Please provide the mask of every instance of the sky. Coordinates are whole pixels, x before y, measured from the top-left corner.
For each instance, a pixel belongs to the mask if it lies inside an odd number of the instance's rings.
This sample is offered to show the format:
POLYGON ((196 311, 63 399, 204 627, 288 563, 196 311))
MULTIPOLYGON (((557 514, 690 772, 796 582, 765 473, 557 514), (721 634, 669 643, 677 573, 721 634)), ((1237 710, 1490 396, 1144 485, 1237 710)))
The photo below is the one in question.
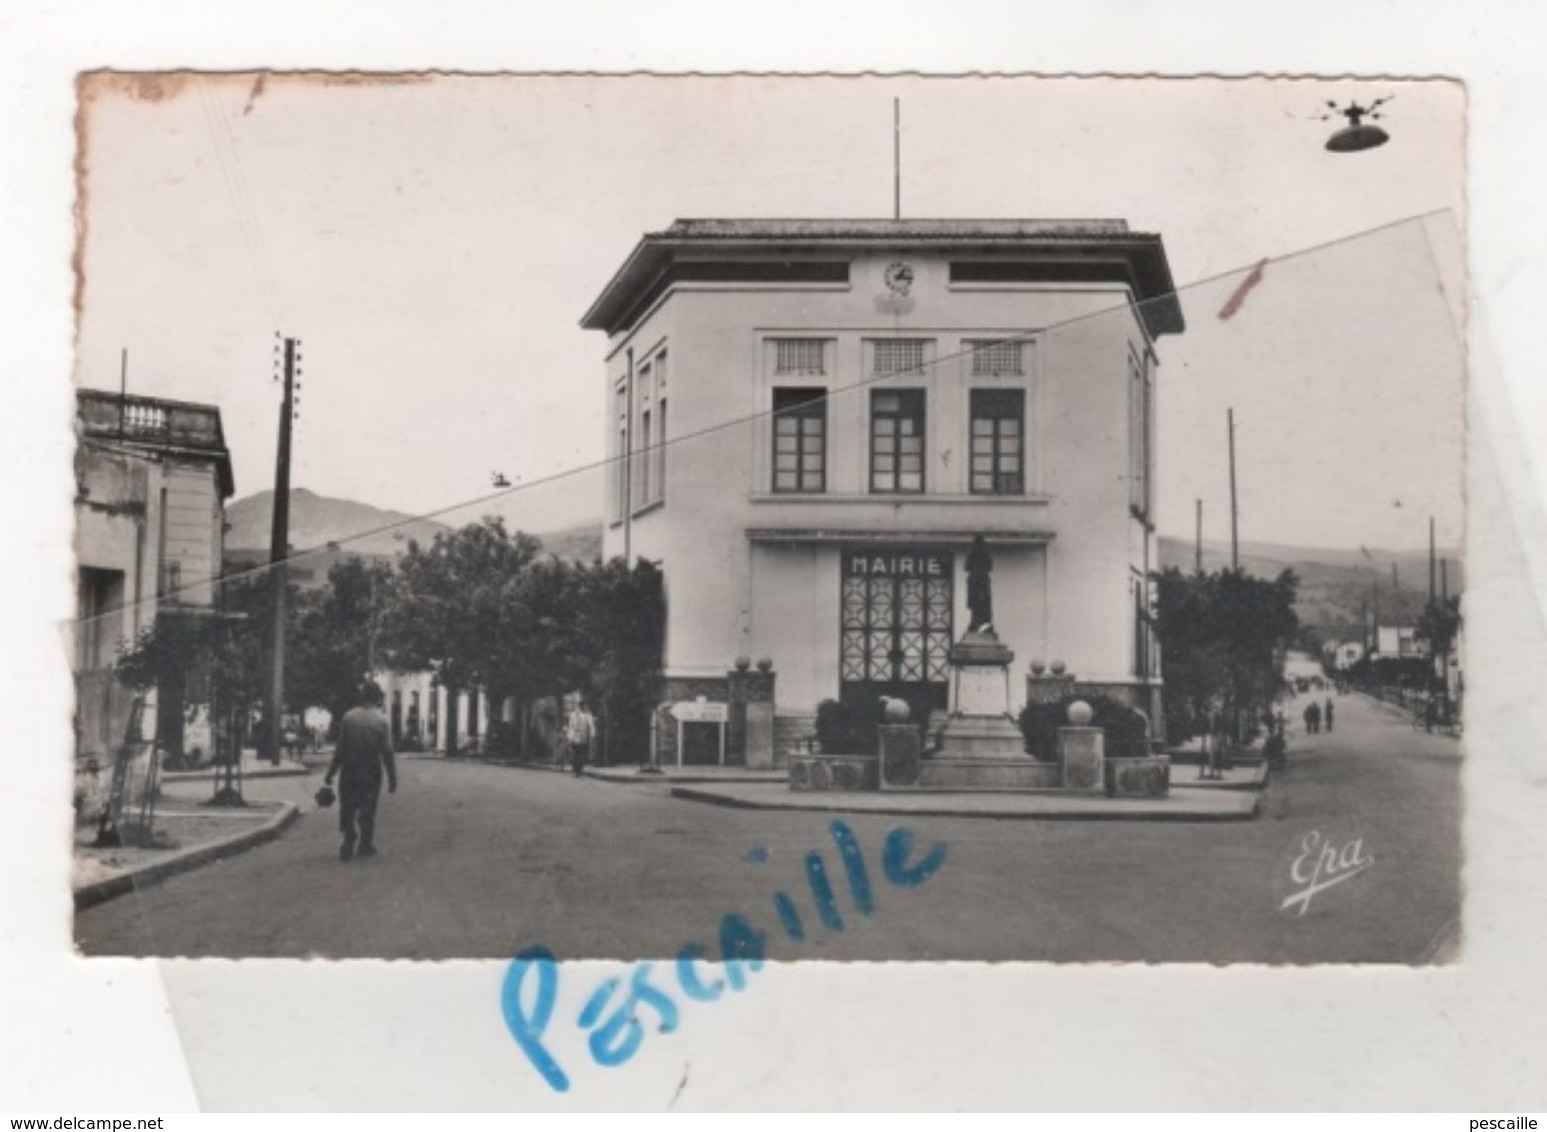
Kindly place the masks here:
MULTIPOLYGON (((271 485, 279 394, 271 358, 276 329, 302 339, 303 373, 293 484, 418 515, 486 496, 496 470, 525 485, 600 461, 604 453, 603 338, 577 322, 641 236, 681 217, 889 217, 893 203, 892 100, 902 99, 901 192, 904 217, 1117 217, 1162 235, 1189 327, 1160 341, 1157 506, 1162 534, 1192 538, 1195 500, 1203 500, 1205 538, 1229 537, 1226 409, 1235 409, 1242 539, 1309 546, 1419 548, 1433 516, 1442 547, 1462 543, 1463 407, 1462 301, 1464 96, 1459 84, 1183 79, 441 76, 392 79, 237 75, 88 80, 82 124, 83 271, 76 376, 81 385, 116 389, 126 348, 130 391, 220 405, 241 496, 271 485), (1385 96, 1389 145, 1354 156, 1326 153, 1325 102, 1385 96), (1230 318, 1220 316, 1252 267, 1269 261, 1230 318)), ((459 523, 493 506, 517 524, 542 531, 601 516, 601 474, 595 471, 446 515, 459 523)))

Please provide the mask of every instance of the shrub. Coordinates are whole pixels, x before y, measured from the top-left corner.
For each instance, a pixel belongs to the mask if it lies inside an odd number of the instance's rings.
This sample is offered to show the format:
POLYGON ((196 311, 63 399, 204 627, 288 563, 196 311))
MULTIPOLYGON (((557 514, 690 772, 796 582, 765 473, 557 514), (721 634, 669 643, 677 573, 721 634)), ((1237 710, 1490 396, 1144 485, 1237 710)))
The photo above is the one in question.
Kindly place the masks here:
MULTIPOLYGON (((875 754, 878 747, 878 726, 886 721, 882 698, 877 697, 868 711, 833 699, 821 701, 817 708, 815 730, 817 741, 824 754, 875 754)), ((910 714, 908 722, 917 728, 927 748, 929 740, 929 728, 933 711, 926 694, 909 698, 910 714)))
POLYGON ((1030 703, 1022 710, 1019 721, 1027 751, 1039 759, 1050 761, 1057 759, 1057 729, 1067 725, 1068 706, 1077 701, 1084 701, 1092 707, 1093 714, 1090 726, 1103 728, 1107 755, 1113 757, 1139 757, 1149 754, 1149 724, 1142 713, 1108 696, 1073 694, 1055 703, 1030 703))
POLYGON ((823 753, 851 753, 856 721, 852 710, 840 701, 829 699, 818 703, 815 724, 816 738, 823 753))

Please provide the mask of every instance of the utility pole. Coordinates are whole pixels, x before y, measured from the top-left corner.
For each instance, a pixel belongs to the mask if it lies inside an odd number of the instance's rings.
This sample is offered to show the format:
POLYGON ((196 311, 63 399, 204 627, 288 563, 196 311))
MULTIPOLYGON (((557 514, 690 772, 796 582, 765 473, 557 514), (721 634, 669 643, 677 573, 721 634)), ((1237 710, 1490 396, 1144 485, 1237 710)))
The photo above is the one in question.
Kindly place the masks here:
POLYGON ((1236 458, 1233 407, 1227 409, 1231 510, 1231 562, 1232 570, 1239 570, 1238 537, 1238 511, 1236 477, 1236 458))
POLYGON ((1433 604, 1436 594, 1436 557, 1435 534, 1435 518, 1431 516, 1429 522, 1429 603, 1433 604))
POLYGON ((369 678, 374 678, 376 667, 375 657, 376 653, 377 623, 377 581, 375 572, 373 567, 368 567, 370 612, 368 643, 367 673, 369 678))
POLYGON ((271 574, 271 665, 268 704, 268 729, 262 754, 275 764, 279 762, 282 748, 283 726, 287 573, 291 448, 299 341, 292 338, 282 338, 283 394, 279 423, 270 554, 271 574))
POLYGON ((1379 612, 1378 579, 1372 580, 1372 601, 1371 652, 1375 653, 1379 651, 1379 612))
POLYGON ((1202 554, 1202 515, 1203 507, 1201 497, 1195 500, 1195 572, 1200 575, 1203 573, 1202 554))
POLYGON ((126 432, 127 392, 127 348, 123 347, 121 353, 121 372, 118 437, 120 442, 124 440, 126 432))
POLYGON ((900 98, 894 98, 894 220, 900 220, 900 98))

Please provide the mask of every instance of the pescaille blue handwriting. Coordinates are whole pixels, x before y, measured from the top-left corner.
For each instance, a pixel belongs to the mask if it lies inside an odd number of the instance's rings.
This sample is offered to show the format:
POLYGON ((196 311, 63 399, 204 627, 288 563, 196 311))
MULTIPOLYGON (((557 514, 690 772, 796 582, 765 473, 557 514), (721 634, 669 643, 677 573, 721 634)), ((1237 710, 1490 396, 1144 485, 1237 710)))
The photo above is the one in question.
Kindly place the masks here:
MULTIPOLYGON (((575 1020, 579 1029, 588 1033, 587 1048, 596 1065, 609 1068, 626 1064, 639 1050, 647 1035, 639 1014, 648 1008, 658 1034, 675 1032, 683 1021, 683 1009, 663 985, 669 978, 654 961, 641 961, 624 977, 608 977, 588 995, 575 1020)), ((560 1092, 569 1091, 570 1077, 545 1041, 559 1002, 560 963, 550 949, 537 944, 522 951, 511 963, 501 989, 503 1018, 514 1040, 549 1086, 560 1092), (525 992, 528 980, 536 982, 532 992, 525 992)), ((718 962, 703 943, 684 942, 670 966, 676 989, 687 1002, 708 1004, 749 987, 749 975, 764 967, 767 935, 744 916, 733 911, 722 916, 718 929, 718 962)), ((915 861, 913 832, 900 826, 887 833, 881 852, 881 873, 894 888, 913 889, 931 878, 946 861, 946 845, 937 842, 915 861)), ((869 919, 877 908, 868 865, 857 837, 848 824, 838 819, 829 826, 855 913, 869 919)), ((804 872, 818 921, 831 933, 841 933, 846 927, 823 855, 814 849, 804 855, 804 872)), ((780 927, 790 942, 803 943, 809 936, 796 898, 783 891, 774 893, 771 901, 780 927)), ((747 862, 760 865, 768 862, 768 850, 758 847, 747 854, 747 862)))

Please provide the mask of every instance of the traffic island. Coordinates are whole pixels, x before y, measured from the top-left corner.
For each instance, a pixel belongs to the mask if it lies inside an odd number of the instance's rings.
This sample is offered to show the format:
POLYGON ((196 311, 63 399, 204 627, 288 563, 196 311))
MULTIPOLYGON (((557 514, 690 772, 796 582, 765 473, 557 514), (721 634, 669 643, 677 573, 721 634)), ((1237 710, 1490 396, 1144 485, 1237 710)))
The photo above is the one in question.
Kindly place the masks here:
POLYGON ((964 791, 882 789, 878 791, 792 791, 788 786, 774 783, 715 784, 673 785, 671 796, 689 801, 744 809, 1029 820, 1087 820, 1189 822, 1252 820, 1258 814, 1260 794, 1246 791, 1173 789, 1163 805, 1148 797, 1108 797, 1103 793, 991 789, 964 791))
POLYGON ((1170 805, 1170 759, 1164 755, 1108 757, 1104 728, 1093 725, 1093 708, 1083 701, 1074 701, 1067 709, 1066 724, 1056 731, 1056 759, 1037 759, 1026 752, 1024 738, 1001 701, 1008 698, 1007 668, 1011 655, 987 629, 969 633, 952 655, 952 664, 964 671, 958 685, 957 707, 940 733, 936 749, 925 752, 923 732, 909 721, 909 707, 902 699, 883 699, 885 721, 877 727, 877 754, 803 753, 790 757, 787 787, 792 793, 976 795, 996 791, 1019 795, 1046 794, 1131 800, 1152 805, 1170 805))

